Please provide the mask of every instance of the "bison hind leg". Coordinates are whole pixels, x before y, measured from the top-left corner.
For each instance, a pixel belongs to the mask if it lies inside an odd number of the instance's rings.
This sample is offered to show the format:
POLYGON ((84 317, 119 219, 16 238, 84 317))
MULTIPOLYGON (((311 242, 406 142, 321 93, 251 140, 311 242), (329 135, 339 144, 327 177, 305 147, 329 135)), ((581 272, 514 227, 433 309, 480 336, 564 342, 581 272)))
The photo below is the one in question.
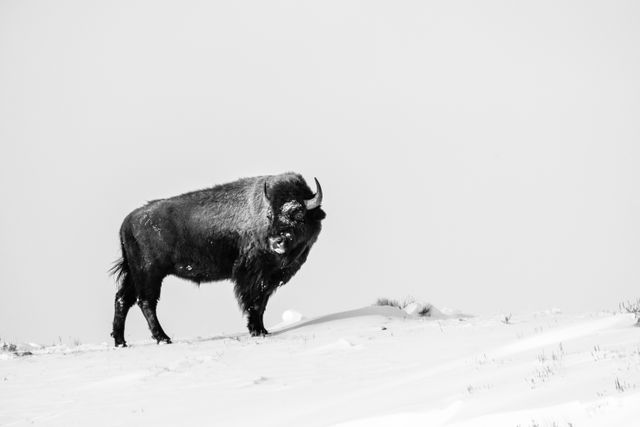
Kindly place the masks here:
POLYGON ((137 302, 147 322, 153 338, 157 341, 158 344, 162 343, 169 344, 172 342, 162 328, 158 320, 156 310, 157 300, 152 300, 142 299, 137 302))
POLYGON ((156 309, 160 296, 160 292, 162 281, 164 276, 159 274, 155 274, 151 272, 145 272, 136 276, 136 283, 139 287, 137 288, 138 298, 138 304, 146 320, 153 337, 158 343, 171 343, 171 339, 167 335, 162 328, 158 319, 156 309))
POLYGON ((135 288, 132 282, 132 277, 128 272, 124 272, 121 278, 121 282, 117 292, 116 292, 114 304, 114 316, 111 335, 114 339, 116 348, 120 346, 125 347, 127 346, 124 336, 126 318, 129 310, 136 300, 136 295, 135 288))

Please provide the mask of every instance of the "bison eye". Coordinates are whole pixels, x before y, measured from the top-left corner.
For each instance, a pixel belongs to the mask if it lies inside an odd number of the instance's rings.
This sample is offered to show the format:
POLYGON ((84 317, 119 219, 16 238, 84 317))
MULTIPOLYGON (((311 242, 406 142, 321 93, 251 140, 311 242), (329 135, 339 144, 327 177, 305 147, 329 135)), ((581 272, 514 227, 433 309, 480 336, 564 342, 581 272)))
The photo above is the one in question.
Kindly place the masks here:
POLYGON ((281 208, 281 214, 279 218, 282 223, 291 225, 294 222, 299 221, 303 221, 305 216, 305 211, 303 205, 296 201, 290 201, 283 204, 281 208))

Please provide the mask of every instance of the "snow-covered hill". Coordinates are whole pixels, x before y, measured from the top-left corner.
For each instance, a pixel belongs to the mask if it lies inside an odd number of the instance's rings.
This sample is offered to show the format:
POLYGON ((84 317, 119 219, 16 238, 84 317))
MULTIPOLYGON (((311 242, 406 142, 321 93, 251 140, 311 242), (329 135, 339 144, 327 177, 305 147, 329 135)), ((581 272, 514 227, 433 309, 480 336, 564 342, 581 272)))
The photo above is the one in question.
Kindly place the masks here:
POLYGON ((105 426, 213 425, 222 426, 393 426, 406 424, 431 426, 638 426, 640 422, 640 328, 634 327, 634 316, 611 313, 565 315, 554 311, 511 317, 506 324, 504 316, 472 318, 434 311, 431 319, 411 316, 396 308, 375 306, 307 320, 290 311, 267 338, 250 338, 246 333, 205 339, 175 339, 174 344, 158 346, 149 341, 134 343, 129 348, 116 349, 107 344, 31 349, 32 355, 19 357, 5 351, 0 359, 0 425, 105 426))

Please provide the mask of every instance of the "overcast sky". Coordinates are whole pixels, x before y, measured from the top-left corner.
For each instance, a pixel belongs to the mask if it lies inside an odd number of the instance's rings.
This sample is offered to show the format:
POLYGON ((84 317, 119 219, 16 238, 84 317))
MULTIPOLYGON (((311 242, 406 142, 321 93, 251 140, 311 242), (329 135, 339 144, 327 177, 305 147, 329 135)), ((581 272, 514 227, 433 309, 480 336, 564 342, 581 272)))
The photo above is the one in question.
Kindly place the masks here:
MULTIPOLYGON (((325 228, 300 273, 271 299, 266 313, 266 325, 277 323, 283 310, 293 307, 309 317, 371 304, 379 297, 402 298, 406 296, 478 314, 540 310, 556 307, 569 312, 614 309, 621 300, 640 296, 640 3, 633 1, 298 1, 120 1, 0 1, 0 339, 46 343, 77 338, 84 342, 109 341, 115 285, 107 270, 119 255, 118 230, 123 217, 144 202, 248 176, 298 170, 311 182, 316 175, 324 188, 325 228)), ((246 330, 229 282, 196 285, 169 277, 164 283, 158 314, 166 332, 176 339, 246 330)), ((150 332, 136 306, 126 323, 128 340, 147 338, 150 332)))

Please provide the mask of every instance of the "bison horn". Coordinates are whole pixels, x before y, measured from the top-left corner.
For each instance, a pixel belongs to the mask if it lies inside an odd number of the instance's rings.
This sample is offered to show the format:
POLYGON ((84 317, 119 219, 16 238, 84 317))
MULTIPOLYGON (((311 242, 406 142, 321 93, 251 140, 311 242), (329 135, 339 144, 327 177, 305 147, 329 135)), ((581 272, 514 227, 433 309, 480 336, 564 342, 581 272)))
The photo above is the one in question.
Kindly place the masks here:
POLYGON ((264 185, 264 195, 267 201, 268 199, 269 201, 268 192, 267 183, 265 180, 264 185))
POLYGON ((307 210, 310 210, 314 209, 318 207, 322 204, 322 200, 323 196, 322 193, 322 189, 319 182, 318 182, 317 178, 314 177, 315 182, 317 189, 317 191, 313 197, 314 198, 308 199, 310 200, 305 200, 305 205, 307 210))

